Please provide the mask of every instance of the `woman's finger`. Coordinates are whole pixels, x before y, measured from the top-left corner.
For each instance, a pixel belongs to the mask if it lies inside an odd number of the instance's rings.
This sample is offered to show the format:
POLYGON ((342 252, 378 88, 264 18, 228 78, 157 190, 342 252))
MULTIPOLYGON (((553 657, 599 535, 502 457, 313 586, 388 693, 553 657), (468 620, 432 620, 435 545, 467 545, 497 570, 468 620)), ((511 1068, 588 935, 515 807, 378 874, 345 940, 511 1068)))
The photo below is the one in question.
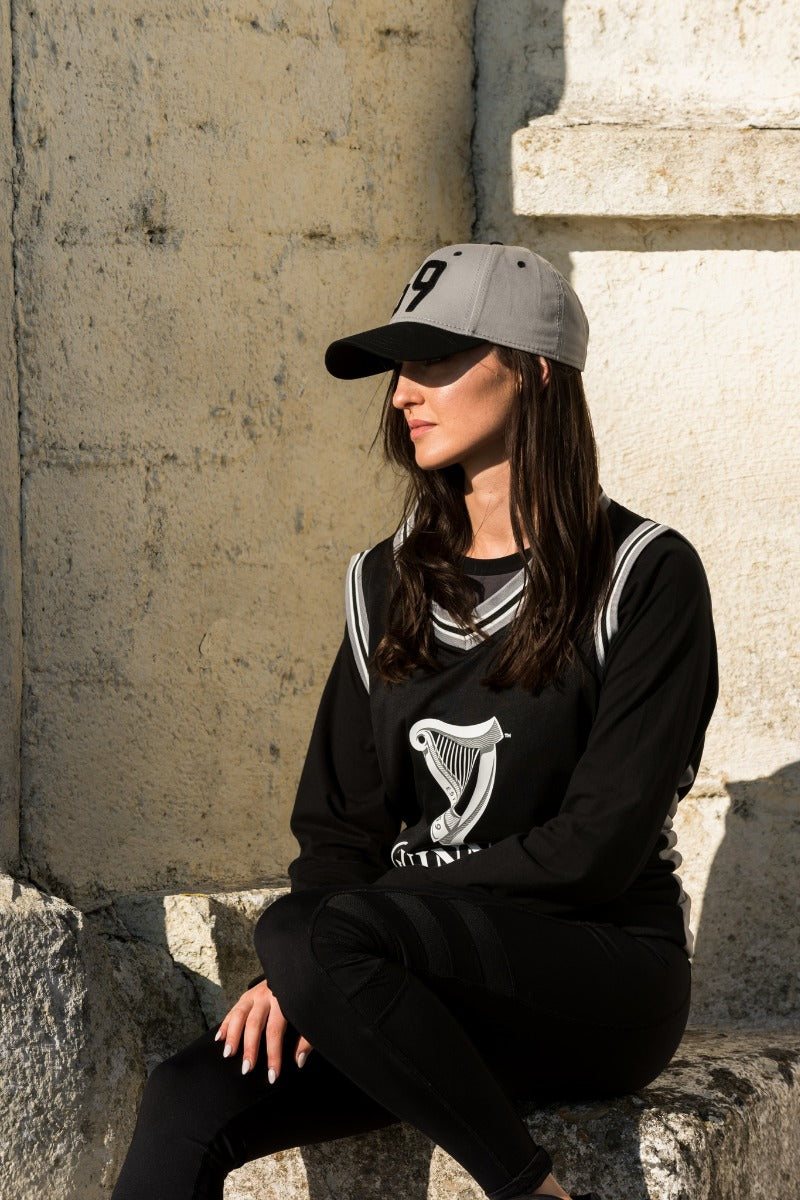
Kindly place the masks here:
MULTIPOLYGON (((271 997, 266 982, 262 982, 244 993, 225 1016, 215 1037, 216 1041, 224 1041, 223 1057, 229 1057, 237 1052, 242 1034, 254 1009, 263 1010, 265 1023, 271 997)), ((261 1019, 257 1015, 256 1020, 261 1019)))
POLYGON ((281 1011, 280 1006, 276 998, 273 995, 266 1027, 266 1040, 269 1082, 273 1084, 281 1072, 283 1042, 287 1026, 287 1022, 281 1011))
POLYGON ((306 1038, 301 1036, 298 1040, 297 1046, 295 1052, 295 1060, 298 1067, 302 1068, 309 1054, 313 1048, 306 1038))
POLYGON ((229 1057, 236 1053, 239 1047, 242 1032, 245 1026, 252 1005, 245 994, 230 1011, 223 1022, 224 1031, 224 1044, 223 1057, 229 1057))
POLYGON ((264 983, 259 989, 246 1020, 243 1033, 243 1052, 242 1073, 246 1074, 254 1067, 258 1057, 260 1045, 271 1009, 274 1001, 268 987, 264 983))

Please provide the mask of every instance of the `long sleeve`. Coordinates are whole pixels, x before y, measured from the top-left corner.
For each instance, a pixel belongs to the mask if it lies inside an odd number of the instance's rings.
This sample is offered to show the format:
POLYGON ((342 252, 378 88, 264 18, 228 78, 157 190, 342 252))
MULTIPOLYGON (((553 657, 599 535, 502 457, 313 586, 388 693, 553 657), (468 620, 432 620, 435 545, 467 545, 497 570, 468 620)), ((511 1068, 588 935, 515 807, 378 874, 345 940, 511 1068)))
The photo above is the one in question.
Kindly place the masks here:
POLYGON ((717 660, 708 589, 701 563, 689 545, 673 534, 657 539, 640 558, 625 587, 619 614, 619 630, 611 645, 594 723, 555 817, 532 829, 504 837, 490 846, 435 871, 416 866, 396 867, 378 881, 379 886, 410 888, 423 885, 475 886, 520 897, 543 913, 566 914, 614 902, 632 887, 655 851, 676 796, 687 790, 700 759, 704 734, 717 694, 717 660))
POLYGON ((357 670, 349 640, 345 635, 322 696, 298 789, 290 827, 300 845, 300 854, 288 868, 293 890, 330 886, 361 886, 371 883, 388 868, 390 847, 400 827, 401 817, 390 810, 377 759, 370 716, 369 698, 357 670))

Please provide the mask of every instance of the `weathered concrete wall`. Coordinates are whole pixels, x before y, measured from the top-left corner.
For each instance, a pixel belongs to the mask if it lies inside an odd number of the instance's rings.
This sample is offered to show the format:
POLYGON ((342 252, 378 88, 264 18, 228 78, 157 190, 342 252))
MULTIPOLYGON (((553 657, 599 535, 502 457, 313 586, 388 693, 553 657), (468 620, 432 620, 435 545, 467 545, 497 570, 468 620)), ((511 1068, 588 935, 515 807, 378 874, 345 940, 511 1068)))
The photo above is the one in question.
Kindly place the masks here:
POLYGON ((13 255, 13 181, 14 151, 11 94, 12 66, 8 0, 0 0, 0 167, 0 870, 12 868, 17 862, 19 815, 19 754, 22 642, 19 512, 18 398, 13 255))
POLYGON ((794 397, 800 362, 796 314, 800 307, 800 225, 797 220, 764 220, 758 211, 799 213, 793 163, 797 161, 798 30, 792 5, 776 0, 733 6, 712 1, 664 5, 651 0, 602 8, 579 0, 541 0, 531 21, 530 4, 511 0, 506 23, 493 20, 494 4, 479 3, 476 33, 479 64, 475 156, 479 236, 532 245, 568 272, 584 302, 592 328, 586 382, 601 450, 603 483, 611 496, 684 532, 699 549, 710 577, 720 649, 721 698, 709 733, 702 776, 679 814, 678 833, 698 936, 695 978, 696 1015, 709 1019, 766 1020, 797 1012, 800 959, 796 935, 797 880, 800 863, 800 610, 796 602, 800 547, 800 420, 794 397), (746 184, 761 137, 774 174, 765 192, 746 184), (739 182, 734 190, 703 170, 721 147, 727 147, 726 173, 739 182), (716 212, 728 195, 728 213, 751 213, 744 219, 688 219, 694 212, 716 212), (622 219, 629 212, 666 214, 659 219, 622 219))
POLYGON ((333 384, 324 374, 321 355, 329 338, 390 311, 400 282, 432 244, 468 236, 472 214, 468 153, 472 118, 471 3, 448 0, 249 4, 238 1, 198 4, 63 2, 14 5, 20 192, 17 220, 26 631, 22 843, 30 875, 73 901, 108 892, 244 885, 282 875, 294 851, 286 821, 316 702, 343 625, 342 581, 349 556, 394 520, 390 481, 374 486, 379 461, 367 457, 378 410, 375 384, 333 384))

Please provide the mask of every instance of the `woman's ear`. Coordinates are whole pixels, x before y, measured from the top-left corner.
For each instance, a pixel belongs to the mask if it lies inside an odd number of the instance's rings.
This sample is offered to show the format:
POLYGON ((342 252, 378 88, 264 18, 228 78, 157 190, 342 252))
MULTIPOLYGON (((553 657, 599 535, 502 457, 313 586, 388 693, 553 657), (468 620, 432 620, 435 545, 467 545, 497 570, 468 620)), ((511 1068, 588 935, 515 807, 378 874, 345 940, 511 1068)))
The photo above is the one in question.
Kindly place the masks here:
POLYGON ((538 360, 542 370, 542 382, 543 386, 547 386, 550 380, 551 375, 549 362, 543 357, 539 355, 538 360))

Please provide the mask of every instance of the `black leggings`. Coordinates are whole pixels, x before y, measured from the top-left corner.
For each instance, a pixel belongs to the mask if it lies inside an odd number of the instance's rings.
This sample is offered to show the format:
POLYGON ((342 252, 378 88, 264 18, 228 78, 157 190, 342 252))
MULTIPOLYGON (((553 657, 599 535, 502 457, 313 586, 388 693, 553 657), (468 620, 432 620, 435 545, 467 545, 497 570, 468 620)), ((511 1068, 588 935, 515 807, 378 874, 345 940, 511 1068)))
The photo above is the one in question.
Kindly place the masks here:
POLYGON ((226 1061, 211 1032, 155 1069, 147 1083, 131 1147, 112 1200, 222 1200, 225 1175, 246 1162, 283 1149, 376 1129, 400 1118, 418 1127, 464 1166, 493 1200, 529 1194, 550 1171, 550 1156, 531 1139, 514 1100, 587 1099, 633 1091, 653 1079, 669 1061, 679 1043, 689 1010, 690 970, 684 950, 665 938, 634 936, 613 926, 572 922, 538 915, 521 905, 434 885, 415 893, 373 889, 299 892, 279 899, 260 917, 255 943, 271 987, 291 1023, 278 1082, 269 1085, 263 1044, 254 1071, 241 1077, 241 1054, 226 1061), (298 1029, 315 1047, 302 1070, 293 1061, 298 1029))

